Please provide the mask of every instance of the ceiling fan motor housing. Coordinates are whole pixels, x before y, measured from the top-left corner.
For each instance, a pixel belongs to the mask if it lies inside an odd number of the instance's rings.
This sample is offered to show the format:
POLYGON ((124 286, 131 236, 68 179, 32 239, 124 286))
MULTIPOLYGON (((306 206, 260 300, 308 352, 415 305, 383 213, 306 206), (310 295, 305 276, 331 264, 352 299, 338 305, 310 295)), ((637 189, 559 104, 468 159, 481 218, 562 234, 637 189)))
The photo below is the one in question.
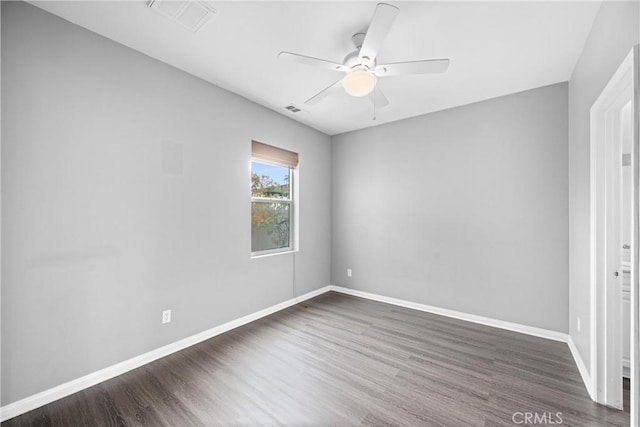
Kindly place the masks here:
POLYGON ((375 66, 375 59, 371 59, 367 57, 360 59, 359 56, 362 45, 366 35, 365 33, 357 33, 352 36, 352 41, 356 49, 355 51, 349 53, 344 59, 343 64, 350 68, 353 68, 360 65, 364 66, 369 69, 373 69, 375 66))

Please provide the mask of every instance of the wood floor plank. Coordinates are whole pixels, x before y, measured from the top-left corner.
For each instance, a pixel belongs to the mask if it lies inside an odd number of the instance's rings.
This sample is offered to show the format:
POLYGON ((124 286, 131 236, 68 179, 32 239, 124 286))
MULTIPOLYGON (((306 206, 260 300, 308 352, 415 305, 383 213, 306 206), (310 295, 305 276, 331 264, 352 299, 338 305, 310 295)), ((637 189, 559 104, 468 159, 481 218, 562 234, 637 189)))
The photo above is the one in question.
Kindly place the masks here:
POLYGON ((561 416, 564 426, 628 426, 629 382, 625 381, 625 412, 596 405, 590 399, 566 344, 331 292, 230 331, 80 392, 2 423, 2 427, 25 426, 152 426, 307 425, 505 426, 514 424, 514 413, 536 413, 540 416, 561 416))

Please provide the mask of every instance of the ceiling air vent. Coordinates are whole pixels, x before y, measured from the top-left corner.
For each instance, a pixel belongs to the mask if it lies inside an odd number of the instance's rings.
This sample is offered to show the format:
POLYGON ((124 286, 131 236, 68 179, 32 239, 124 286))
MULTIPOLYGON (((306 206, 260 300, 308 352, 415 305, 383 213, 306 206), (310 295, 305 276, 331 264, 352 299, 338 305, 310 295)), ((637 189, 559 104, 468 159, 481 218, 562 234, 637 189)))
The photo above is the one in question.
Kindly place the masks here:
POLYGON ((289 105, 285 107, 283 107, 293 113, 296 113, 301 111, 302 110, 294 105, 289 105))
POLYGON ((216 12, 214 8, 206 2, 194 0, 188 1, 164 0, 150 0, 147 4, 150 8, 155 10, 165 16, 178 23, 187 29, 195 32, 199 30, 216 12))

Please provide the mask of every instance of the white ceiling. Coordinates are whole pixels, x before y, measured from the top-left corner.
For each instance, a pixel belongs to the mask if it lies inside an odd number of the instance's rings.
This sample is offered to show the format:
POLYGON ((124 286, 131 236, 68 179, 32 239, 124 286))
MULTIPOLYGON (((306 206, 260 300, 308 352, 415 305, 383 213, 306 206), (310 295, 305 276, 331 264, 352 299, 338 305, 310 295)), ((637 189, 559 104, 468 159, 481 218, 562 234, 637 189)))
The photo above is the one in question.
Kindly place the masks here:
POLYGON ((191 32, 147 7, 145 1, 113 2, 80 1, 60 2, 31 2, 45 10, 240 95, 328 134, 332 135, 479 101, 533 88, 569 80, 599 7, 600 1, 542 2, 522 1, 480 2, 389 2, 400 8, 400 12, 378 56, 378 63, 395 62, 433 58, 451 58, 450 67, 446 74, 391 77, 379 80, 379 85, 391 103, 377 112, 377 120, 373 121, 373 109, 368 99, 351 97, 342 92, 311 107, 302 106, 305 100, 340 78, 343 74, 278 60, 277 54, 284 50, 339 62, 352 50, 351 35, 366 28, 374 12, 376 1, 344 2, 276 2, 212 1, 218 14, 197 33, 191 32), (283 108, 291 103, 303 107, 303 112, 291 113, 283 108))

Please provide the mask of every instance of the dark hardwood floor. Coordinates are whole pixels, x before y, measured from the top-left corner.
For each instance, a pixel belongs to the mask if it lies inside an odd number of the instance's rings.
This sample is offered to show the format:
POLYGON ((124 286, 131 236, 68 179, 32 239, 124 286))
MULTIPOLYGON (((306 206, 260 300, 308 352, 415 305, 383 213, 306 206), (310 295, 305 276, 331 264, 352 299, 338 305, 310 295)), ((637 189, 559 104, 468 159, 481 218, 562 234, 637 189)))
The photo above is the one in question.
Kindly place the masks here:
POLYGON ((527 413, 567 426, 629 426, 629 411, 617 411, 593 403, 587 394, 568 348, 565 344, 335 293, 327 293, 164 358, 88 389, 5 422, 2 427, 34 425, 85 426, 297 425, 357 425, 502 426, 524 421, 527 413))

